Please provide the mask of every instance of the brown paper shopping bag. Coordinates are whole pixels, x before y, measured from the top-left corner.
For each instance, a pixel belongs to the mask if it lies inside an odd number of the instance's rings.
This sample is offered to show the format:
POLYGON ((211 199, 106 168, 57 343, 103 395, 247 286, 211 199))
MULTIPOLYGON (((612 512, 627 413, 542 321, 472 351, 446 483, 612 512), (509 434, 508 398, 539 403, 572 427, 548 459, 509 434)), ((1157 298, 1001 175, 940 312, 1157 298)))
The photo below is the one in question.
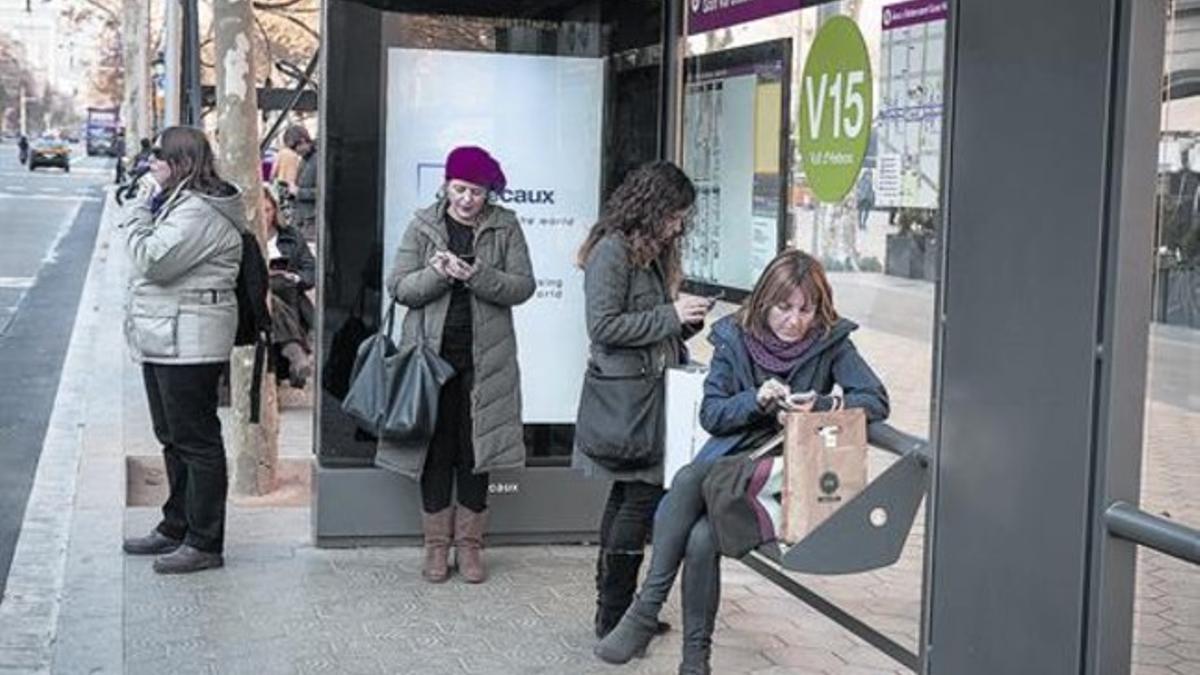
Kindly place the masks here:
POLYGON ((788 415, 785 434, 782 541, 787 544, 797 543, 864 488, 867 481, 867 438, 865 414, 860 408, 832 412, 796 413, 788 415))

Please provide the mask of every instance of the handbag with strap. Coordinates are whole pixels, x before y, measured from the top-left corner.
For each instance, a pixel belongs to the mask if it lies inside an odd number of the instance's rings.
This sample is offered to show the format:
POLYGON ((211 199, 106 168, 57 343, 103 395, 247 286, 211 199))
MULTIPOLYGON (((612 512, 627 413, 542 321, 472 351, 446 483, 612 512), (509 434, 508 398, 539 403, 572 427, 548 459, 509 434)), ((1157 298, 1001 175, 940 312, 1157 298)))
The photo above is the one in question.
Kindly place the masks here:
POLYGON ((603 366, 591 359, 585 373, 575 429, 575 442, 580 451, 601 467, 615 471, 630 471, 654 466, 663 460, 665 422, 663 373, 650 371, 639 359, 613 360, 603 366))
POLYGON ((780 492, 783 473, 783 433, 773 435, 753 451, 729 455, 715 461, 704 480, 701 487, 708 516, 712 525, 717 547, 722 555, 739 558, 763 544, 777 539, 777 525, 781 518, 780 492))
POLYGON ((454 374, 454 368, 426 344, 421 327, 415 343, 398 349, 391 338, 396 303, 392 302, 381 331, 370 337, 360 346, 349 388, 342 405, 342 410, 355 419, 367 431, 382 439, 397 441, 417 441, 432 438, 436 424, 440 389, 454 374))

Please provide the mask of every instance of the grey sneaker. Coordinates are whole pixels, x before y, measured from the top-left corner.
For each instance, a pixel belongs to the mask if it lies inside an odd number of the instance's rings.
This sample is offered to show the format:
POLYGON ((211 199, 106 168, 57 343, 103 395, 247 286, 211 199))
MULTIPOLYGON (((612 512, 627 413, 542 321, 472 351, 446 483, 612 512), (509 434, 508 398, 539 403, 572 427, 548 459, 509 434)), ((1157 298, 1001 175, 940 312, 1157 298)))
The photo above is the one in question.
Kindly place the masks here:
POLYGON ((168 537, 155 529, 145 536, 141 537, 126 538, 123 543, 123 549, 125 553, 133 555, 160 555, 172 553, 182 545, 182 541, 168 537))
POLYGON ((163 574, 181 574, 201 571, 207 569, 219 568, 223 566, 223 558, 221 554, 201 551, 191 546, 183 544, 174 552, 160 557, 154 561, 153 568, 156 573, 163 574))

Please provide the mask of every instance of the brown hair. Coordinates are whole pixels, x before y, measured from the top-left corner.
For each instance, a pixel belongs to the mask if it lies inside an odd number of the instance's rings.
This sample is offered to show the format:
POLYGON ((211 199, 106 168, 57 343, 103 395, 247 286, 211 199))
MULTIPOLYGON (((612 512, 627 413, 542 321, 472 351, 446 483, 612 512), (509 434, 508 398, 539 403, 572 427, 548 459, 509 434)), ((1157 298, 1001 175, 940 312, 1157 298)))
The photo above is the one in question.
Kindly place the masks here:
POLYGON ((760 338, 766 337, 769 333, 767 319, 770 308, 787 300, 797 288, 802 290, 807 301, 816 304, 815 320, 824 334, 828 333, 839 318, 833 304, 833 294, 821 262, 798 249, 789 249, 782 252, 771 261, 760 276, 752 292, 736 313, 735 319, 743 329, 760 338))
POLYGON ((168 164, 171 169, 171 175, 163 189, 166 194, 170 194, 186 182, 186 187, 196 192, 212 196, 229 196, 237 191, 217 174, 212 148, 203 132, 196 128, 184 126, 174 126, 163 131, 159 139, 158 158, 168 164))
MULTIPOLYGON (((263 197, 273 208, 274 217, 269 225, 282 230, 282 224, 280 218, 279 207, 279 203, 273 191, 269 186, 264 184, 262 190, 263 197)), ((265 206, 263 211, 265 214, 265 206)))
POLYGON ((685 173, 672 163, 664 161, 656 161, 642 165, 630 172, 606 201, 602 216, 592 227, 577 254, 577 265, 584 267, 594 247, 608 234, 617 233, 624 237, 629 247, 630 262, 639 267, 647 267, 656 259, 661 259, 668 289, 674 295, 682 280, 682 266, 679 242, 688 224, 677 234, 668 234, 664 224, 673 215, 694 205, 696 194, 695 188, 685 173))

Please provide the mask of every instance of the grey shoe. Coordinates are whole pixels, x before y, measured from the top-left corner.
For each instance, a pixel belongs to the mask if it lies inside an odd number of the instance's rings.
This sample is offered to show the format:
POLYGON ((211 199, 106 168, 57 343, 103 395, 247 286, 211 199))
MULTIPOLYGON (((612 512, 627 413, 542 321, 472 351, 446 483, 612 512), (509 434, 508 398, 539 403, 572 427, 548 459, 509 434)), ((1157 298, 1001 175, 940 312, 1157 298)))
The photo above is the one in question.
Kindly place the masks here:
POLYGON ((183 544, 174 552, 156 559, 153 564, 154 572, 161 574, 181 574, 201 571, 207 569, 219 568, 223 566, 223 558, 221 554, 201 551, 191 546, 183 544))
POLYGON ((601 660, 611 664, 625 664, 635 657, 643 658, 650 642, 657 633, 658 625, 657 620, 647 619, 635 613, 636 601, 612 630, 594 648, 593 653, 601 660))
POLYGON ((123 549, 125 553, 133 555, 160 555, 172 553, 182 545, 182 541, 168 537, 155 529, 145 536, 141 537, 126 538, 123 543, 123 549))

